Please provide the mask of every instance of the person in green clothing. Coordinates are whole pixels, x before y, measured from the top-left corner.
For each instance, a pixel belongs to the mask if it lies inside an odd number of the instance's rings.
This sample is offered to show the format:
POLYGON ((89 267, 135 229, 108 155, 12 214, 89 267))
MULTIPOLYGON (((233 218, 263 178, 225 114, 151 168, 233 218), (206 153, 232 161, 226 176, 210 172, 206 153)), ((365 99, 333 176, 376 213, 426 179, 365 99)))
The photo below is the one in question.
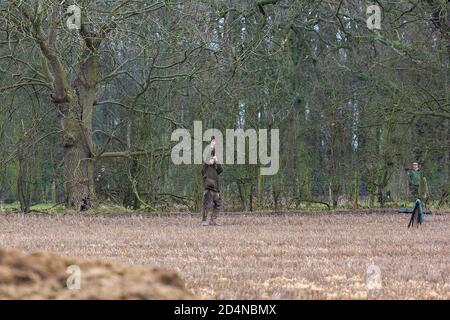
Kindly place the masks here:
POLYGON ((412 211, 411 217, 407 228, 414 227, 419 227, 423 222, 423 214, 422 203, 427 197, 428 190, 427 186, 426 179, 420 170, 418 162, 413 162, 412 169, 408 169, 409 186, 410 194, 412 195, 414 203, 414 208, 412 211))
POLYGON ((408 169, 409 187, 410 193, 414 199, 414 200, 418 198, 422 199, 423 201, 427 196, 427 186, 426 179, 423 175, 420 169, 418 162, 413 162, 412 167, 412 169, 408 169))

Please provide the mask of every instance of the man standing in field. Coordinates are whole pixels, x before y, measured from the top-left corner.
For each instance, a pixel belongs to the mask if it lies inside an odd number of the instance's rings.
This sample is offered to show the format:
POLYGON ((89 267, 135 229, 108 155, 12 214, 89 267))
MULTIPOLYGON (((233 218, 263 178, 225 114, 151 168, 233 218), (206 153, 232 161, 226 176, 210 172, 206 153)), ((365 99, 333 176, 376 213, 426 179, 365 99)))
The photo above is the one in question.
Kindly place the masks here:
POLYGON ((215 226, 219 225, 217 221, 217 216, 222 204, 222 200, 220 196, 219 183, 219 176, 223 170, 221 164, 217 163, 217 158, 215 154, 215 139, 216 138, 212 137, 211 144, 212 151, 211 152, 211 156, 207 163, 204 163, 201 173, 202 173, 204 190, 203 195, 202 220, 202 226, 214 225, 215 226), (207 219, 208 213, 208 209, 212 201, 213 207, 210 223, 208 223, 207 219))
POLYGON ((418 162, 413 162, 412 166, 412 170, 408 169, 409 185, 409 189, 414 201, 414 206, 408 226, 408 228, 413 227, 418 228, 423 222, 423 216, 422 201, 426 199, 427 195, 427 186, 426 179, 420 171, 418 162))
POLYGON ((110 200, 108 198, 108 192, 109 186, 107 173, 106 168, 103 164, 95 179, 96 184, 97 182, 98 189, 98 193, 99 197, 102 201, 106 200, 110 200))

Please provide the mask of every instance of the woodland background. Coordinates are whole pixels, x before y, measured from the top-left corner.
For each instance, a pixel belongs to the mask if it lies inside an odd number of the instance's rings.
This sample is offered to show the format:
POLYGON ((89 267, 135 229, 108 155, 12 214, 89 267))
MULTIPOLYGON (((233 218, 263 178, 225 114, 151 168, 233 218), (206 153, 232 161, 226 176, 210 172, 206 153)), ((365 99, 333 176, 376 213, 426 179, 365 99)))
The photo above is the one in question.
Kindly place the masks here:
POLYGON ((179 209, 198 210, 202 191, 200 165, 176 166, 171 163, 171 133, 178 128, 192 129, 193 121, 201 120, 204 128, 280 129, 280 172, 274 176, 259 176, 259 165, 225 166, 221 182, 226 208, 239 210, 292 209, 304 206, 334 207, 381 206, 409 200, 406 168, 418 160, 429 185, 429 199, 437 205, 448 206, 450 199, 450 91, 449 87, 450 31, 448 2, 444 0, 377 1, 341 0, 308 1, 288 0, 222 1, 217 0, 155 1, 38 1, 0 0, 0 199, 4 206, 18 202, 22 211, 29 211, 33 205, 42 204, 94 208, 104 203, 151 211, 179 209), (67 6, 75 3, 82 9, 82 27, 79 31, 66 28, 67 6), (366 8, 377 3, 382 9, 381 30, 368 30, 366 8))

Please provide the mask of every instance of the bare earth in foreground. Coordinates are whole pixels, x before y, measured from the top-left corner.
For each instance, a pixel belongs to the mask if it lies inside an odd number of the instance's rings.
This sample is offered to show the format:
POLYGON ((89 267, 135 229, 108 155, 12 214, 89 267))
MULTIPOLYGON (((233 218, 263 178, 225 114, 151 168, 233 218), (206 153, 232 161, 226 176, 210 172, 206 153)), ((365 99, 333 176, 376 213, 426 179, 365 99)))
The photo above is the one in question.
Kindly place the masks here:
POLYGON ((112 262, 164 267, 176 271, 185 279, 187 288, 198 297, 217 299, 437 299, 450 299, 450 215, 425 216, 425 222, 420 230, 410 230, 406 228, 409 216, 390 212, 353 211, 337 213, 304 213, 280 215, 223 215, 220 220, 223 225, 218 227, 200 227, 199 217, 185 214, 165 216, 144 215, 128 216, 93 216, 69 215, 54 217, 42 215, 0 215, 0 247, 12 247, 28 251, 45 250, 71 256, 105 259, 112 262), (367 285, 367 276, 373 280, 379 267, 381 274, 381 290, 367 285))
POLYGON ((142 266, 129 266, 93 260, 88 261, 77 258, 61 257, 52 253, 43 252, 25 253, 11 249, 0 249, 0 299, 105 299, 172 299, 176 300, 183 299, 194 299, 193 295, 186 289, 183 280, 174 272, 161 269, 142 266), (78 278, 81 282, 77 282, 74 277, 78 278), (67 286, 70 286, 73 290, 69 290, 67 286), (82 272, 82 277, 77 276, 82 272))

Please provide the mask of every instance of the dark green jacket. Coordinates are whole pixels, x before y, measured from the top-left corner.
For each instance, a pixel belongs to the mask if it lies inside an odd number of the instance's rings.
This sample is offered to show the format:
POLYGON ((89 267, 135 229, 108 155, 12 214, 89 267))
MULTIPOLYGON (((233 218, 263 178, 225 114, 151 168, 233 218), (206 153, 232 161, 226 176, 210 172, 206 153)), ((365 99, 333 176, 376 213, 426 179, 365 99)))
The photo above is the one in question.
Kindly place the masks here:
POLYGON ((202 169, 203 185, 205 190, 210 190, 216 192, 220 192, 219 189, 219 176, 223 171, 222 165, 218 164, 211 165, 209 164, 204 164, 202 169))
POLYGON ((422 173, 421 171, 410 170, 408 174, 410 191, 414 197, 419 197, 423 198, 427 197, 428 192, 428 188, 426 179, 422 173))
POLYGON ((421 173, 418 171, 412 170, 410 171, 409 172, 409 183, 410 185, 419 186, 420 184, 421 177, 421 173))

